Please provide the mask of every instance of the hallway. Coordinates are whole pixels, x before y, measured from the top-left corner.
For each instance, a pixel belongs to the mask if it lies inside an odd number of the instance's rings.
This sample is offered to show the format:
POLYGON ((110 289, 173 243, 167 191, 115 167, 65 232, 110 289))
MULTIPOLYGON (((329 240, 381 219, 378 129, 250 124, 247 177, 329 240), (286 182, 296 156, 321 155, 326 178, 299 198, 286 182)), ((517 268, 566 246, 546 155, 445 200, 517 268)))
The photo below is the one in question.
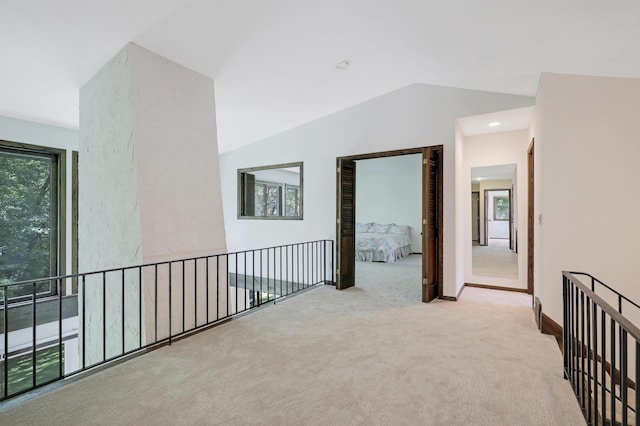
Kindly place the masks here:
POLYGON ((419 267, 410 261, 388 264, 357 262, 356 287, 340 292, 327 285, 282 302, 80 380, 1 412, 1 424, 286 424, 296 425, 347 424, 510 425, 514 424, 575 425, 585 423, 568 383, 562 378, 562 357, 553 338, 537 332, 531 309, 514 303, 494 303, 488 290, 466 288, 461 301, 420 303, 419 267))
POLYGON ((473 275, 485 276, 501 278, 518 278, 518 255, 509 248, 509 241, 500 239, 490 239, 488 246, 473 245, 472 250, 472 267, 473 275))

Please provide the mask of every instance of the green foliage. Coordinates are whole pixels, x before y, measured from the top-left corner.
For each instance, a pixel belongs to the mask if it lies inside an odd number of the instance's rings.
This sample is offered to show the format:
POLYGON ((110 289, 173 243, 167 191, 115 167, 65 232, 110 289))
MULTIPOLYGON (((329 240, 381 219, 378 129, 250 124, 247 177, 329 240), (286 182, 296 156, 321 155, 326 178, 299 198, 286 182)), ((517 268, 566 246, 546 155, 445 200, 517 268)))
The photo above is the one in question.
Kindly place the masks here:
MULTIPOLYGON (((11 395, 31 388, 33 384, 33 372, 32 353, 9 359, 8 366, 8 394, 11 395)), ((59 378, 59 347, 55 346, 37 351, 36 356, 36 383, 40 384, 59 378)), ((3 384, 0 378, 0 392, 4 392, 3 384)), ((0 367, 4 372, 4 367, 3 362, 0 362, 0 367)), ((64 345, 63 347, 63 363, 64 361, 64 345)))
POLYGON ((287 185, 285 193, 285 216, 300 216, 299 199, 299 189, 297 186, 293 186, 287 185))
MULTIPOLYGON (((1 152, 0 158, 0 283, 14 282, 45 277, 51 275, 51 239, 53 235, 51 227, 55 205, 52 188, 52 174, 55 164, 52 158, 23 155, 1 152)), ((32 289, 23 289, 30 293, 32 289)))
POLYGON ((496 220, 509 220, 509 197, 495 197, 494 200, 495 216, 494 214, 496 220))

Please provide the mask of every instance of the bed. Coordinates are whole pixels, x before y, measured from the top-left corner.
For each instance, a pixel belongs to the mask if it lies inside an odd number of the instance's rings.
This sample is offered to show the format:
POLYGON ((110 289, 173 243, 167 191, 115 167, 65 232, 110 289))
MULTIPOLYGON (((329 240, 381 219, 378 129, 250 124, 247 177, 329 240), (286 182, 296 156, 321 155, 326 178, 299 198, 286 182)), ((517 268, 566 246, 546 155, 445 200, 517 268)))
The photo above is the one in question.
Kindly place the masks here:
POLYGON ((356 261, 379 262, 393 262, 411 254, 411 239, 409 233, 411 227, 403 225, 370 223, 356 223, 356 261))

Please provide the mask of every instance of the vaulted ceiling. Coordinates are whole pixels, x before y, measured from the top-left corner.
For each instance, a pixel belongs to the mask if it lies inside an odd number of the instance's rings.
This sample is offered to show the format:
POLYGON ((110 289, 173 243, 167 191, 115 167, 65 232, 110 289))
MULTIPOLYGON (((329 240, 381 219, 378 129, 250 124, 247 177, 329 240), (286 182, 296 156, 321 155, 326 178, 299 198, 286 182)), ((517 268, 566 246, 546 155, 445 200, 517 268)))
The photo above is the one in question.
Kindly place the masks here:
POLYGON ((78 127, 78 89, 130 40, 215 80, 219 146, 222 153, 415 82, 534 96, 540 72, 551 72, 640 78, 640 2, 629 0, 604 1, 598 0, 283 0, 0 0, 0 115, 71 127, 78 127), (349 60, 348 70, 336 70, 336 63, 349 60))

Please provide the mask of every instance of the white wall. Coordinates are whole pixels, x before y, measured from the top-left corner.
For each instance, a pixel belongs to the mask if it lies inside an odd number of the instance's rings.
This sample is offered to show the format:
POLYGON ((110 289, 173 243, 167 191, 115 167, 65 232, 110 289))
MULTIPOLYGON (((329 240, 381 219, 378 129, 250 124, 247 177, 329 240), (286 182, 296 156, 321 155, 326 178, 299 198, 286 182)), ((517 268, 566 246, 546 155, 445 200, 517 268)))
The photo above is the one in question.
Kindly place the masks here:
POLYGON ((465 249, 467 237, 465 233, 467 229, 463 222, 465 220, 464 209, 466 205, 470 205, 470 201, 468 188, 470 176, 466 171, 464 166, 465 144, 465 139, 457 119, 454 128, 455 174, 455 204, 454 208, 455 234, 455 294, 450 295, 457 298, 458 294, 463 290, 465 282, 465 249))
POLYGON ((65 208, 66 214, 66 258, 65 273, 71 273, 72 249, 71 231, 72 227, 72 151, 78 151, 78 131, 74 129, 70 129, 64 128, 12 118, 0 116, 0 140, 15 142, 66 150, 66 204, 65 208))
POLYGON ((249 146, 220 155, 227 242, 230 250, 271 246, 278 244, 319 239, 335 239, 336 200, 336 157, 416 147, 444 145, 443 173, 444 185, 444 295, 455 296, 463 283, 462 275, 456 275, 456 231, 454 218, 456 214, 456 182, 454 142, 455 120, 460 117, 533 105, 533 98, 501 94, 418 84, 414 84, 263 140, 249 146), (237 219, 237 203, 236 172, 240 168, 298 161, 304 161, 304 221, 269 221, 237 219))
MULTIPOLYGON (((464 276, 466 282, 515 288, 526 288, 527 232, 526 213, 526 198, 527 149, 529 142, 529 132, 525 130, 464 137, 464 159, 462 169, 463 177, 456 189, 463 192, 465 201, 461 209, 464 240, 464 276), (516 164, 517 182, 517 190, 520 195, 515 206, 521 212, 518 216, 518 279, 511 279, 477 276, 472 274, 472 256, 471 203, 470 199, 471 187, 471 168, 498 165, 502 164, 516 164)), ((483 201, 484 189, 511 188, 511 181, 485 181, 480 183, 481 209, 481 232, 484 232, 482 222, 484 215, 483 201)))
POLYGON ((412 253, 422 253, 421 223, 422 219, 422 154, 417 154, 356 161, 356 221, 363 223, 373 222, 382 223, 395 223, 399 225, 407 225, 411 227, 410 234, 412 242, 412 253))
POLYGON ((535 260, 541 271, 535 277, 536 292, 541 298, 543 311, 555 321, 562 324, 562 284, 561 271, 566 270, 589 272, 636 302, 640 300, 640 288, 637 283, 638 242, 640 238, 640 224, 637 213, 640 209, 637 185, 640 180, 638 129, 638 114, 640 110, 640 79, 605 78, 552 74, 542 74, 540 81, 537 102, 537 119, 534 130, 536 154, 536 194, 540 194, 541 202, 536 204, 536 210, 542 214, 542 224, 535 223, 540 232, 535 245, 545 247, 535 260))

